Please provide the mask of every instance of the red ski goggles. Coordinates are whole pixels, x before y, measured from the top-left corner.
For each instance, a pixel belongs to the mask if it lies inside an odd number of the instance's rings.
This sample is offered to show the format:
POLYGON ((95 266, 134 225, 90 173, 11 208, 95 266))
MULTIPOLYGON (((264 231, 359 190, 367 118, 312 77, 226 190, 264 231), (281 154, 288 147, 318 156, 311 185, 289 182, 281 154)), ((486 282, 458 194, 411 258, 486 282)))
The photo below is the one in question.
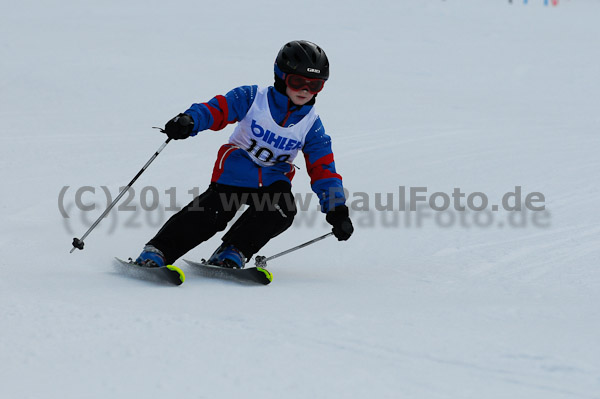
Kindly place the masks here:
POLYGON ((291 89, 295 91, 299 91, 303 89, 307 90, 312 94, 316 94, 322 90, 324 86, 325 80, 321 79, 314 78, 314 79, 304 77, 300 75, 292 74, 287 74, 285 81, 286 85, 291 89))

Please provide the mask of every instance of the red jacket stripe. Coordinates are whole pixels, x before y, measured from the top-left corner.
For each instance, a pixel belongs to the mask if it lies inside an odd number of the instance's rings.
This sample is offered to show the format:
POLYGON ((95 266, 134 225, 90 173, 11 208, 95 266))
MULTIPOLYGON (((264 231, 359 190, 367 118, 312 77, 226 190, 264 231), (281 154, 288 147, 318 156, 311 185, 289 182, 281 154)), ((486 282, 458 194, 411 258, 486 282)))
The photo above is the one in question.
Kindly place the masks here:
POLYGON ((238 147, 230 144, 225 144, 219 149, 217 159, 213 169, 213 173, 211 178, 211 182, 217 182, 222 174, 224 170, 224 166, 226 159, 230 156, 232 152, 239 148, 238 147))
POLYGON ((235 121, 228 122, 228 115, 229 111, 227 101, 225 97, 221 95, 217 95, 215 98, 218 100, 219 108, 213 107, 208 103, 204 103, 204 104, 210 112, 213 118, 213 123, 210 129, 215 131, 223 129, 227 124, 235 122, 235 121))
POLYGON ((291 182, 295 175, 295 169, 294 165, 290 164, 290 171, 286 173, 285 174, 285 175, 290 181, 291 182))
POLYGON ((307 168, 308 173, 311 178, 311 185, 317 181, 322 179, 331 178, 336 178, 342 180, 341 175, 332 172, 324 167, 324 165, 328 165, 334 162, 333 152, 320 158, 311 164, 307 155, 305 153, 305 157, 307 168))

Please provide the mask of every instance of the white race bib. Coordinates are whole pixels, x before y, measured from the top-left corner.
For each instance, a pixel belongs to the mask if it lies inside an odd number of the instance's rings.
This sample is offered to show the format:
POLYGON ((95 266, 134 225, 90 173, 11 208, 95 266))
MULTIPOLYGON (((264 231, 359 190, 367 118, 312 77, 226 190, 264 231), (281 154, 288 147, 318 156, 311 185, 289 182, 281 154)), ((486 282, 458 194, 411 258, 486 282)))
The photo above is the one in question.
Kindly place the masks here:
POLYGON ((299 151, 303 147, 306 136, 318 117, 313 106, 298 124, 287 127, 280 126, 272 118, 268 102, 268 88, 259 88, 253 103, 246 115, 238 124, 230 137, 229 142, 249 153, 254 162, 261 166, 271 166, 280 162, 287 162, 292 163, 299 151))

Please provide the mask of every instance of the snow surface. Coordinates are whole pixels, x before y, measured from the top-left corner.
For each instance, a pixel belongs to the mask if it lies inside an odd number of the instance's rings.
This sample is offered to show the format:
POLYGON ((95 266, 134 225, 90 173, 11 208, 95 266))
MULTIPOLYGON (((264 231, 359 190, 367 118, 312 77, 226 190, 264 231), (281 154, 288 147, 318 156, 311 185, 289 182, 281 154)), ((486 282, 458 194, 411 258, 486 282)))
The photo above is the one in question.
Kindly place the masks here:
MULTIPOLYGON (((599 291, 600 221, 598 209, 600 163, 598 50, 600 1, 562 0, 556 8, 539 1, 468 0, 248 2, 23 0, 3 3, 0 18, 0 113, 2 186, 0 240, 0 397, 5 398, 533 398, 600 398, 599 291), (136 184, 135 212, 112 212, 87 239, 85 250, 69 254, 72 237, 80 237, 106 204, 104 185, 114 198, 165 139, 153 128, 190 106, 242 84, 271 84, 274 55, 285 41, 302 38, 317 42, 329 53, 332 77, 318 98, 318 109, 333 140, 337 166, 350 193, 366 192, 371 200, 369 212, 353 195, 355 235, 343 244, 331 238, 268 264, 276 280, 268 287, 251 287, 203 278, 179 261, 189 278, 182 287, 173 287, 132 279, 115 270, 112 258, 134 256, 172 212, 141 211, 141 188, 155 186, 163 210, 172 199, 164 192, 174 186, 179 206, 192 199, 187 190, 207 187, 218 147, 226 140, 232 128, 169 144, 136 184), (497 205, 502 195, 520 185, 524 193, 544 193, 545 212, 495 212, 489 225, 474 212, 437 213, 427 208, 418 212, 375 211, 375 193, 392 193, 397 204, 399 187, 427 187, 429 192, 483 192, 497 205), (74 202, 77 188, 95 186, 96 193, 83 193, 83 203, 97 203, 96 211, 80 212, 74 202), (60 204, 71 218, 61 217, 60 204)), ((267 245, 260 254, 271 255, 329 231, 313 202, 310 212, 301 212, 293 228, 267 245)), ((193 260, 207 256, 218 245, 220 234, 185 256, 193 260)), ((297 193, 311 192, 303 164, 293 185, 297 193)))

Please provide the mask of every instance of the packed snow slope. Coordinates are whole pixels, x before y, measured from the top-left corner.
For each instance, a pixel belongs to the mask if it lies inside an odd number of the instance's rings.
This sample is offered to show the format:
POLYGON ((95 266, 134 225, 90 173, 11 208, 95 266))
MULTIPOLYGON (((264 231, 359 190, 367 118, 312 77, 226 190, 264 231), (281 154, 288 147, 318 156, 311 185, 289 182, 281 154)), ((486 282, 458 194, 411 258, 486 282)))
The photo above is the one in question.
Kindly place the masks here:
MULTIPOLYGON (((0 242, 0 398, 522 398, 600 398, 599 291, 600 223, 598 207, 600 167, 599 1, 573 0, 545 7, 543 1, 466 0, 249 2, 159 1, 25 1, 3 2, 0 18, 0 115, 2 180, 0 242), (72 237, 80 237, 106 206, 106 190, 113 200, 166 138, 151 126, 160 126, 194 102, 202 102, 242 84, 271 85, 273 60, 281 45, 293 39, 311 39, 325 49, 331 62, 331 78, 316 101, 325 126, 333 141, 336 163, 348 190, 356 234, 346 243, 330 238, 269 263, 276 280, 268 287, 251 287, 204 278, 179 261, 188 278, 183 286, 173 287, 127 277, 116 268, 112 258, 134 256, 170 215, 208 185, 217 150, 233 130, 203 132, 194 138, 170 143, 134 186, 135 194, 106 218, 86 240, 86 249, 69 254, 72 237), (530 193, 538 210, 506 211, 501 196, 519 186, 523 202, 530 193), (414 194, 437 200, 432 207, 421 201, 415 211, 400 209, 410 201, 410 189, 422 187, 414 194), (436 211, 459 189, 459 206, 436 211), (488 208, 479 212, 459 207, 482 205, 482 194, 488 195, 488 208)), ((293 228, 267 245, 260 254, 271 255, 330 231, 313 198, 308 210, 300 212, 293 228)), ((311 187, 300 157, 294 192, 308 195, 311 187)), ((196 260, 209 255, 219 243, 220 234, 185 256, 196 260)))

